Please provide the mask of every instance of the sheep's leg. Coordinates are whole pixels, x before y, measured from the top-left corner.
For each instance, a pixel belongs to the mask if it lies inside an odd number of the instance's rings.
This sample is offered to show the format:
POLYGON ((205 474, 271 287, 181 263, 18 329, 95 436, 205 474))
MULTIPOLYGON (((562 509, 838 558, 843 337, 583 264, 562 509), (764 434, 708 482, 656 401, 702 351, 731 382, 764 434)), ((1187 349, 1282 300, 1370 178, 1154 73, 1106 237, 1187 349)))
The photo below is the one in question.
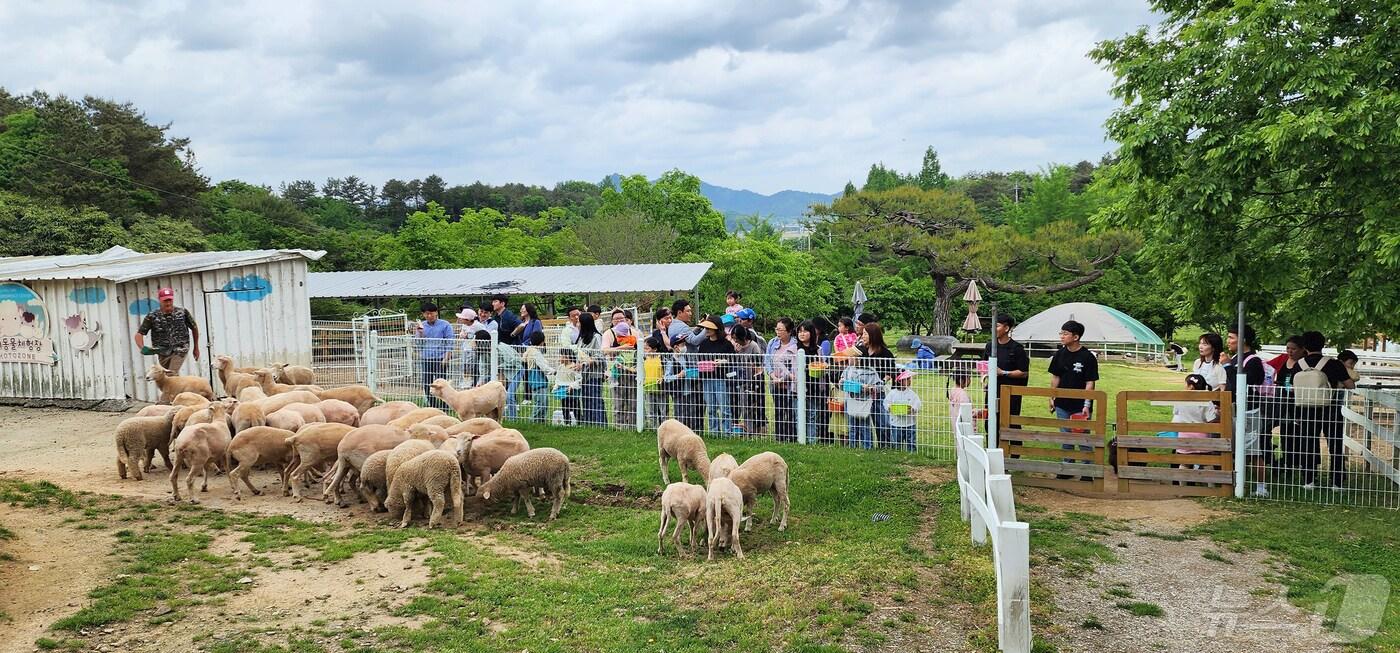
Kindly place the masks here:
POLYGON ((707 560, 713 561, 714 557, 714 547, 717 542, 718 530, 714 522, 716 517, 714 508, 707 500, 706 507, 706 520, 708 535, 707 539, 708 549, 707 560))
POLYGON ((238 475, 254 496, 259 496, 263 493, 255 487, 251 482, 250 478, 253 468, 254 463, 250 461, 246 465, 241 462, 238 468, 238 475))
POLYGON ((680 472, 683 483, 688 483, 688 470, 686 461, 684 457, 679 457, 677 459, 680 472))
POLYGON ((686 524, 686 520, 682 519, 676 519, 672 530, 671 537, 678 553, 685 552, 680 540, 680 529, 686 524))
POLYGON ((790 498, 786 484, 782 484, 775 489, 775 515, 780 506, 781 507, 782 515, 779 525, 778 530, 783 532, 786 528, 788 515, 790 508, 790 498))
POLYGON ((290 463, 288 463, 280 466, 279 475, 279 481, 282 492, 282 496, 289 496, 290 492, 289 481, 289 476, 291 469, 290 463))
POLYGON ((658 454, 659 460, 659 466, 661 471, 661 475, 663 479, 663 485, 669 485, 669 479, 668 460, 663 450, 658 454))
POLYGON ((160 454, 167 468, 172 468, 171 456, 168 443, 158 446, 156 450, 160 454))
POLYGON ((740 542, 739 519, 738 511, 731 510, 731 516, 733 520, 731 528, 731 547, 737 558, 742 559, 744 558, 740 542))
POLYGON ((742 503, 741 513, 748 516, 742 519, 745 523, 744 529, 747 533, 752 530, 753 518, 756 506, 756 493, 754 498, 746 498, 742 503))
POLYGON ((169 479, 172 489, 172 501, 179 501, 180 499, 178 488, 178 479, 179 475, 180 459, 177 452, 176 459, 176 463, 170 467, 169 479))
POLYGON ((333 468, 334 474, 331 481, 327 484, 323 486, 322 499, 324 502, 329 503, 333 500, 339 504, 339 497, 338 486, 344 476, 344 466, 341 459, 338 458, 333 468))
POLYGON ((550 494, 552 497, 552 505, 549 520, 551 521, 557 518, 557 516, 562 506, 563 500, 563 494, 562 487, 557 486, 550 489, 550 494))
POLYGON ((664 506, 661 511, 660 526, 658 533, 658 542, 657 553, 658 555, 662 554, 663 550, 664 535, 667 529, 669 517, 669 512, 664 506))
POLYGON ((512 496, 511 507, 511 515, 517 514, 518 509, 520 501, 520 496, 518 492, 512 496))
POLYGON ((196 465, 195 461, 190 461, 188 473, 185 478, 187 490, 191 502, 197 502, 194 492, 194 478, 196 474, 204 471, 204 466, 201 464, 196 465))
POLYGON ((208 480, 211 466, 216 466, 213 460, 206 459, 203 466, 201 468, 201 479, 202 483, 201 488, 201 492, 208 492, 208 480))
POLYGON ((536 513, 531 495, 532 495, 533 487, 527 487, 527 488, 519 491, 519 496, 523 499, 527 512, 527 517, 533 519, 536 513))
POLYGON ((413 489, 409 488, 405 488, 401 494, 404 505, 403 514, 398 528, 406 528, 411 521, 412 515, 413 489))
POLYGON ((446 503, 445 495, 441 488, 437 488, 429 497, 432 505, 428 525, 429 529, 435 528, 441 523, 446 503))
POLYGON ((293 470, 290 475, 290 479, 292 483, 291 488, 292 495, 295 496, 294 502, 299 503, 304 500, 303 491, 305 484, 305 474, 308 466, 304 459, 293 470))
MULTIPOLYGON (((116 462, 119 478, 123 480, 127 478, 127 465, 125 460, 126 456, 125 452, 119 450, 118 453, 116 462)), ((136 472, 133 469, 133 474, 136 472)))

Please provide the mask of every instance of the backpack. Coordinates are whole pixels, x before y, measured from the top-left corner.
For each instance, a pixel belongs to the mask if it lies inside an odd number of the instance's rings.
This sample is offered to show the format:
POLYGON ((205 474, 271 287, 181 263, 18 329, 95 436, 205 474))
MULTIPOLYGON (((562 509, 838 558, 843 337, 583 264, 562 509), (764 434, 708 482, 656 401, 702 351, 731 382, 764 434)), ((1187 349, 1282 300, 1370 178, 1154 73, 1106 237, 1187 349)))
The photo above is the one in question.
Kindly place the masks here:
POLYGON ((1305 358, 1298 360, 1298 364, 1301 369, 1293 377, 1292 383, 1294 391, 1294 405, 1301 407, 1316 407, 1332 405, 1335 394, 1326 375, 1322 370, 1328 362, 1333 359, 1324 356, 1316 366, 1309 365, 1305 358))
MULTIPOLYGON (((1261 360, 1260 361, 1264 371, 1264 380, 1258 391, 1259 396, 1265 398, 1273 397, 1275 393, 1275 368, 1261 360)), ((1251 359, 1258 359, 1257 354, 1251 354, 1243 360, 1242 369, 1247 366, 1251 359)))

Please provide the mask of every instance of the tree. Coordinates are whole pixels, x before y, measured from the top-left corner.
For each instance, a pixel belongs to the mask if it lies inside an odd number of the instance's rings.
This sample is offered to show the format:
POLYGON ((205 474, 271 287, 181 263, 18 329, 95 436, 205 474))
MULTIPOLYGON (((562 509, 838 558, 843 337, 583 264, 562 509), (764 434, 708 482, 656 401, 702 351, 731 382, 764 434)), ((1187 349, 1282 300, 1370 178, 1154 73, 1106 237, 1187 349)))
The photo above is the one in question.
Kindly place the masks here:
POLYGON ((736 235, 751 239, 765 239, 777 241, 781 241, 781 234, 770 219, 755 213, 738 217, 736 228, 736 235))
POLYGON ((947 187, 950 179, 948 175, 942 171, 937 152, 933 147, 929 145, 924 155, 920 172, 914 180, 921 189, 928 190, 936 188, 942 189, 947 187))
POLYGON ((1049 166, 1043 173, 1033 175, 1023 201, 1015 202, 1009 197, 1002 196, 1002 214, 1006 222, 1026 235, 1054 221, 1067 220, 1086 229, 1089 225, 1090 218, 1104 203, 1104 192, 1087 191, 1080 193, 1073 192, 1076 175, 1076 169, 1063 165, 1049 166))
POLYGON ((1268 326, 1326 329, 1341 342, 1369 333, 1400 330, 1400 125, 1394 3, 1313 1, 1243 3, 1155 0, 1152 6, 1165 17, 1159 26, 1100 43, 1091 54, 1118 78, 1112 93, 1126 104, 1107 121, 1108 138, 1119 143, 1116 163, 1105 173, 1122 193, 1099 217, 1103 224, 1133 226, 1145 234, 1147 260, 1186 297, 1193 321, 1230 313, 1239 299, 1268 326))
POLYGON ((37 256, 96 253, 118 245, 145 252, 200 251, 208 247, 200 231, 185 221, 164 217, 152 217, 141 214, 133 215, 129 229, 121 221, 96 208, 73 209, 52 201, 48 202, 0 191, 0 256, 37 256))
POLYGON ((872 164, 867 175, 867 179, 861 191, 880 191, 891 190, 906 184, 906 180, 896 171, 886 167, 881 163, 872 164))
POLYGON ((865 192, 835 201, 831 206, 814 206, 814 213, 827 219, 835 236, 860 244, 873 254, 894 257, 896 265, 917 263, 933 284, 934 300, 933 332, 938 335, 951 334, 950 305, 962 293, 970 279, 976 279, 988 288, 1018 293, 1057 292, 1082 286, 1104 275, 1102 267, 1131 246, 1131 239, 1116 231, 1089 234, 1069 222, 1058 222, 1042 227, 1028 238, 1011 228, 990 226, 980 219, 972 202, 966 196, 945 191, 903 187, 888 191, 865 192))
POLYGON ((297 180, 289 183, 283 183, 280 187, 281 196, 303 210, 309 210, 318 198, 315 182, 308 180, 297 180))
POLYGON ((841 194, 843 196, 849 196, 853 195, 858 192, 852 181, 848 181, 841 194))
POLYGON ((580 222, 572 229, 587 251, 590 262, 600 264, 659 263, 674 262, 680 253, 675 245, 678 237, 676 230, 669 225, 648 220, 642 214, 635 212, 600 214, 593 218, 580 222))
POLYGON ((601 205, 598 210, 599 215, 612 215, 628 212, 636 212, 649 220, 674 227, 678 235, 677 246, 683 252, 701 252, 728 237, 723 215, 714 209, 707 198, 700 191, 700 179, 677 169, 664 174, 652 184, 642 174, 620 178, 620 190, 610 186, 603 188, 601 205))
POLYGON ((700 309, 709 313, 722 313, 724 292, 731 288, 742 289, 745 304, 758 307, 768 323, 779 317, 787 316, 799 321, 809 317, 829 314, 832 310, 833 287, 808 253, 792 250, 776 240, 730 238, 714 245, 708 252, 689 256, 688 260, 713 262, 713 266, 700 282, 699 293, 702 300, 708 304, 700 309))
POLYGON ((423 202, 434 202, 439 204, 443 204, 446 192, 446 186, 444 180, 436 174, 432 174, 422 180, 419 189, 421 198, 423 202))

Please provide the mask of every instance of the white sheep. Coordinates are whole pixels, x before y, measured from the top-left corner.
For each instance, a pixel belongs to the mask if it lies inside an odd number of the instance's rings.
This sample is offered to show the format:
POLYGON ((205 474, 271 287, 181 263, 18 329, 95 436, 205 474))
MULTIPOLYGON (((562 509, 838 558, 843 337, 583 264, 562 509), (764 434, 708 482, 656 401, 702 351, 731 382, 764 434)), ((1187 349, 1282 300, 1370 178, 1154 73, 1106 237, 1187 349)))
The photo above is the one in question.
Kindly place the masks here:
POLYGON ((126 479, 129 470, 133 479, 139 481, 143 480, 143 473, 152 464, 154 452, 159 451, 167 467, 171 466, 169 447, 171 427, 175 414, 175 409, 171 406, 163 416, 136 416, 123 420, 118 426, 115 432, 115 440, 117 451, 117 468, 120 479, 126 479))
POLYGON ((501 424, 494 419, 487 417, 477 417, 465 420, 454 426, 447 428, 447 434, 452 435, 469 434, 484 435, 503 428, 501 424))
POLYGON ((309 367, 284 363, 278 363, 272 367, 276 375, 275 380, 282 383, 293 385, 309 385, 315 383, 315 372, 309 367))
POLYGON ((739 466, 737 460, 731 455, 727 453, 722 453, 711 462, 706 479, 712 479, 727 476, 739 466))
POLYGON ((289 475, 296 502, 301 502, 304 498, 302 491, 306 475, 313 470, 329 465, 337 460, 339 445, 347 435, 357 428, 335 423, 311 424, 286 440, 293 449, 292 459, 288 466, 293 468, 289 475))
POLYGON ((315 404, 321 400, 315 393, 308 391, 292 391, 254 401, 240 401, 232 414, 235 433, 251 426, 265 425, 267 416, 289 405, 296 403, 302 403, 315 404))
POLYGON ((178 474, 182 467, 190 468, 185 482, 192 502, 196 502, 193 492, 194 476, 199 473, 202 479, 202 493, 207 491, 209 468, 225 461, 225 453, 231 438, 226 418, 226 405, 220 401, 209 404, 210 422, 187 425, 171 444, 171 451, 173 459, 170 476, 174 502, 180 500, 178 489, 178 474))
POLYGON ((422 454, 402 464, 390 480, 385 506, 393 517, 402 512, 399 528, 407 527, 412 518, 412 506, 416 494, 425 495, 432 504, 428 526, 435 529, 441 520, 445 507, 450 502, 452 506, 452 526, 460 525, 463 520, 463 502, 461 473, 455 457, 449 451, 433 450, 422 454))
POLYGON ((359 385, 350 385, 334 388, 324 389, 319 394, 323 400, 339 400, 351 404, 363 417, 371 408, 385 403, 384 399, 375 396, 367 386, 359 385))
POLYGON ((516 512, 520 500, 524 500, 528 516, 534 518, 535 512, 531 496, 536 488, 544 488, 552 503, 549 520, 555 519, 564 502, 571 493, 569 458, 555 448, 540 448, 523 452, 508 459, 493 477, 479 488, 478 493, 484 501, 490 502, 494 498, 512 497, 512 515, 516 512))
POLYGON ((216 398, 208 381, 201 377, 171 375, 157 363, 149 368, 146 379, 154 382, 160 391, 159 403, 172 403, 172 399, 182 392, 194 392, 211 401, 216 398))
MULTIPOLYGON (((263 425, 272 427, 281 430, 286 430, 294 433, 300 430, 307 422, 302 414, 289 408, 283 408, 266 416, 263 425)), ((239 429, 240 434, 245 429, 239 429)))
POLYGON ((176 411, 181 407, 171 404, 151 404, 140 409, 133 417, 162 417, 176 411))
POLYGON ((512 429, 499 429, 486 435, 463 434, 456 452, 463 471, 463 476, 468 494, 475 494, 476 485, 488 482, 494 473, 498 472, 509 458, 515 455, 530 450, 530 445, 519 431, 512 429))
POLYGON ((268 396, 262 389, 260 385, 255 385, 242 388, 237 395, 238 399, 243 402, 251 402, 269 398, 268 396))
POLYGON ((658 554, 662 554, 666 528, 674 521, 674 526, 671 536, 678 552, 682 551, 680 536, 680 528, 689 526, 690 553, 696 551, 696 529, 705 521, 706 490, 703 486, 680 482, 669 484, 663 492, 661 502, 661 521, 658 533, 658 554))
POLYGON ((201 408, 208 405, 211 401, 202 395, 194 392, 185 391, 178 394, 170 400, 171 405, 186 407, 192 407, 201 408))
POLYGON ((317 393, 325 392, 323 388, 314 385, 302 384, 293 385, 277 383, 274 379, 274 372, 269 368, 265 368, 255 371, 254 375, 265 393, 272 396, 296 390, 302 390, 317 393))
POLYGON ((355 406, 345 401, 337 399, 322 399, 316 406, 321 412, 326 422, 333 422, 345 424, 352 426, 359 426, 361 414, 355 406))
POLYGON ((331 478, 323 489, 322 499, 327 502, 333 502, 341 507, 347 507, 348 503, 343 502, 340 493, 341 484, 350 479, 352 474, 358 476, 364 461, 368 456, 377 451, 391 449, 409 438, 408 431, 387 425, 369 425, 355 428, 349 431, 337 445, 335 461, 331 478))
POLYGON ((774 498, 774 511, 769 523, 782 519, 777 530, 782 531, 786 529, 790 501, 788 491, 788 466, 781 456, 772 452, 763 452, 750 458, 726 476, 741 489, 746 517, 745 530, 752 530, 752 520, 757 495, 771 493, 774 498))
POLYGON ((418 423, 433 417, 442 416, 446 414, 439 409, 432 407, 421 407, 413 410, 389 422, 390 426, 406 430, 418 423))
POLYGON ((393 401, 381 405, 375 406, 361 415, 360 426, 377 425, 384 425, 421 407, 416 404, 405 401, 393 401))
POLYGON ((242 390, 249 387, 260 387, 254 374, 238 371, 231 356, 223 355, 215 356, 213 367, 218 371, 220 380, 226 395, 234 397, 239 397, 242 390))
POLYGON ((693 470, 702 476, 702 481, 711 467, 704 441, 687 426, 678 420, 669 419, 662 422, 657 428, 657 445, 659 462, 663 483, 669 484, 669 460, 673 459, 677 460, 683 482, 688 482, 687 472, 693 470))
POLYGON ((361 496, 370 506, 372 512, 385 512, 384 502, 387 496, 388 485, 387 480, 387 462, 392 450, 382 450, 374 453, 366 458, 361 468, 359 487, 361 496))
POLYGON ((492 381, 477 387, 465 390, 456 390, 447 379, 437 378, 430 384, 430 393, 447 403, 458 415, 459 419, 466 420, 476 417, 490 417, 498 421, 502 419, 506 402, 506 386, 498 381, 492 381))
POLYGON ((714 560, 714 550, 717 544, 723 545, 722 534, 726 538, 729 545, 739 559, 744 559, 739 537, 739 525, 742 520, 743 506, 743 494, 737 485, 727 477, 711 478, 706 497, 706 523, 708 534, 708 560, 714 560))
POLYGON ((418 423, 435 426, 440 428, 447 429, 457 426, 461 421, 449 415, 444 414, 430 417, 418 423))
POLYGON ((284 496, 291 494, 287 478, 290 471, 288 463, 291 458, 292 447, 287 441, 295 434, 291 431, 262 425, 245 430, 233 437, 225 452, 225 467, 230 468, 228 475, 230 486, 236 500, 241 500, 241 492, 236 481, 240 479, 256 497, 262 493, 249 481, 252 470, 257 464, 275 464, 279 471, 279 480, 284 496), (238 461, 238 468, 231 468, 234 460, 238 461))

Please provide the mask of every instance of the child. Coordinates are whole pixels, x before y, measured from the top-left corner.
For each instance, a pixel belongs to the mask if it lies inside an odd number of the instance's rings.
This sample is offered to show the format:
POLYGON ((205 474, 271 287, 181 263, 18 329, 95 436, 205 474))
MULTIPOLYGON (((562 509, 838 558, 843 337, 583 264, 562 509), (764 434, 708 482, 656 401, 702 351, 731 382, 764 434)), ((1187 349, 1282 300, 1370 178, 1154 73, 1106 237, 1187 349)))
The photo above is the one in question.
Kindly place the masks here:
POLYGON ((1360 376, 1356 369, 1359 359, 1357 355, 1351 349, 1347 349, 1341 351, 1336 359, 1343 364, 1351 381, 1355 383, 1360 381, 1360 376))
POLYGON ((659 336, 650 336, 643 341, 644 353, 641 378, 638 380, 643 384, 648 420, 648 428, 655 428, 666 419, 666 397, 662 390, 661 382, 665 371, 665 367, 661 352, 663 345, 659 336))
POLYGON ((725 314, 732 317, 736 317, 738 312, 743 310, 744 306, 740 304, 741 294, 734 290, 728 290, 725 297, 726 305, 725 314))
MULTIPOLYGON (((1208 423, 1218 421, 1219 413, 1215 404, 1209 401, 1203 401, 1189 405, 1176 405, 1173 409, 1172 423, 1208 423)), ((1208 390, 1208 383, 1204 375, 1192 373, 1185 376, 1185 389, 1200 391, 1208 390)), ((1177 438, 1209 438, 1208 434, 1197 432, 1177 432, 1177 438)), ((1211 450, 1205 450, 1185 448, 1178 448, 1175 453, 1182 454, 1192 454, 1209 453, 1211 450)))
POLYGON ((845 351, 855 346, 858 337, 855 331, 854 323, 852 319, 848 317, 841 317, 838 321, 838 334, 833 341, 833 352, 840 352, 845 351))
POLYGON ((967 390, 971 380, 971 372, 964 369, 956 369, 949 374, 953 385, 948 389, 949 415, 954 424, 954 433, 956 433, 956 424, 961 416, 965 406, 970 419, 972 415, 971 398, 967 390))
MULTIPOLYGON (((892 389, 887 393, 885 400, 890 416, 890 427, 892 444, 897 448, 902 446, 906 451, 913 452, 916 447, 916 419, 921 406, 921 398, 911 389, 910 384, 914 375, 909 369, 903 369, 895 376, 892 389)), ((964 389, 962 395, 967 396, 964 389)))
POLYGON ((556 368, 554 386, 557 397, 563 389, 562 406, 565 424, 577 425, 583 412, 579 390, 582 384, 581 367, 572 348, 565 347, 560 350, 559 355, 560 362, 556 368))
POLYGON ((537 423, 545 422, 548 404, 549 376, 554 373, 554 369, 545 358, 544 351, 545 338, 542 331, 533 331, 530 336, 523 358, 525 366, 525 384, 531 406, 528 418, 537 423))

